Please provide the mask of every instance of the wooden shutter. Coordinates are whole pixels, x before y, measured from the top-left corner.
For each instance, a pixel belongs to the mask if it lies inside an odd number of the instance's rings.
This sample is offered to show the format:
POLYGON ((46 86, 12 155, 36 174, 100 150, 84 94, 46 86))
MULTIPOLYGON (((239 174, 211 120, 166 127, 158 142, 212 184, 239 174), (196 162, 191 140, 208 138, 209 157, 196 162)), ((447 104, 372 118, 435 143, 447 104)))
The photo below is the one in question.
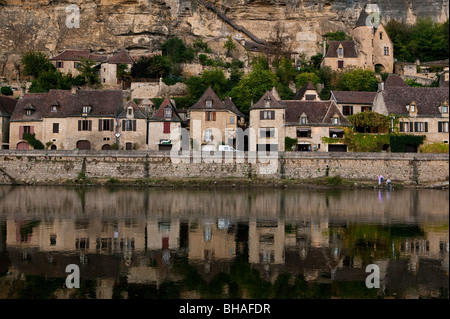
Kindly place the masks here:
POLYGON ((443 122, 438 122, 438 132, 443 132, 443 122))
POLYGON ((163 134, 164 133, 170 133, 170 124, 172 123, 168 122, 164 122, 163 134))
POLYGON ((216 121, 216 112, 212 112, 212 120, 215 121, 216 121))
POLYGON ((110 131, 113 131, 114 129, 114 120, 112 119, 110 119, 110 131))
POLYGON ((413 132, 414 126, 412 122, 410 122, 410 132, 413 132))
POLYGON ((133 120, 132 127, 133 127, 133 131, 136 131, 136 120, 133 120))
POLYGON ((425 132, 428 132, 428 122, 426 122, 424 123, 425 127, 425 132))
POLYGON ((98 130, 101 131, 103 130, 103 126, 102 125, 103 121, 104 120, 100 119, 98 121, 98 130))
POLYGON ((271 119, 275 119, 275 111, 271 111, 271 119))
POLYGON ((30 133, 31 135, 34 134, 34 126, 30 126, 30 133))
POLYGON ((419 131, 418 125, 419 127, 418 122, 415 122, 414 125, 414 131, 417 132, 419 131))
POLYGON ((127 130, 126 121, 127 120, 122 120, 122 131, 126 131, 127 130))
MULTIPOLYGON (((19 129, 19 139, 23 139, 24 127, 25 126, 20 126, 19 129)), ((441 124, 441 122, 438 123, 441 124)))
POLYGON ((80 120, 78 120, 78 131, 81 131, 82 127, 82 121, 80 120))
POLYGON ((210 112, 205 112, 205 121, 208 121, 209 119, 208 115, 209 113, 210 112))
POLYGON ((264 111, 260 111, 260 120, 263 120, 264 118, 264 111))
POLYGON ((399 131, 401 132, 405 131, 404 130, 403 122, 399 122, 399 131))
POLYGON ((92 120, 88 120, 88 130, 91 131, 92 131, 92 120))

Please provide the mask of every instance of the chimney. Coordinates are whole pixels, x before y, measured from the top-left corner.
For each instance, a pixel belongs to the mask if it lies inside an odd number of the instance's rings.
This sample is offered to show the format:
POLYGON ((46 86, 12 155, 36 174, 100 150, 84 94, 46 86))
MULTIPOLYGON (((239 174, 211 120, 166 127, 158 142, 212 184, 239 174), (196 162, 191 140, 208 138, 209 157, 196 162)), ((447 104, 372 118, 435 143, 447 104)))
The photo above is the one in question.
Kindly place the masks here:
POLYGON ((71 92, 72 94, 76 94, 78 90, 79 89, 75 86, 72 86, 71 88, 71 92))
POLYGON ((379 83, 378 88, 378 92, 380 92, 384 91, 384 87, 385 83, 384 82, 380 82, 382 83, 379 83))

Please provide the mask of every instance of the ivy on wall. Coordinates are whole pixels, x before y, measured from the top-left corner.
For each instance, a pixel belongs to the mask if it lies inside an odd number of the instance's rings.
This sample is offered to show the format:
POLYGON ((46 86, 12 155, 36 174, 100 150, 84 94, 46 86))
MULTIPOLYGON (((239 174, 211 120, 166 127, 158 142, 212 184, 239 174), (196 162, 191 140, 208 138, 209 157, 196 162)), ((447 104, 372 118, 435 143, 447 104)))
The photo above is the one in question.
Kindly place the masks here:
POLYGON ((45 147, 43 143, 35 138, 35 134, 25 133, 23 135, 23 139, 31 146, 35 149, 45 149, 45 147))
POLYGON ((390 142, 391 152, 404 152, 407 145, 412 145, 417 147, 421 145, 424 141, 426 137, 425 135, 421 135, 399 134, 391 134, 390 137, 390 142))
POLYGON ((285 137, 285 151, 292 151, 292 147, 297 145, 298 141, 296 138, 285 137))

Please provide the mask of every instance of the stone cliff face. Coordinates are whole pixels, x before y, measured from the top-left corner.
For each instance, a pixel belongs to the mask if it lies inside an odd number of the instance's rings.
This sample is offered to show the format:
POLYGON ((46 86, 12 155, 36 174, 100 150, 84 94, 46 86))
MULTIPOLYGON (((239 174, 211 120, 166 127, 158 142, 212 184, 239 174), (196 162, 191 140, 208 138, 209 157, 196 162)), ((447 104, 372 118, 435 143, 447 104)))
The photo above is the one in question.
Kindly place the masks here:
MULTIPOLYGON (((205 0, 37 0, 6 0, 7 4, 0 8, 0 76, 15 77, 15 66, 21 53, 32 48, 46 52, 50 55, 55 54, 67 48, 84 48, 99 52, 110 53, 124 47, 133 50, 153 50, 170 35, 177 35, 189 42, 198 36, 209 43, 213 50, 221 51, 227 35, 238 36, 246 36, 234 28, 212 9, 205 7, 205 0), (66 7, 75 4, 80 8, 80 28, 66 28, 66 7)), ((310 56, 320 51, 321 35, 327 32, 342 30, 349 32, 355 23, 361 10, 371 1, 365 0, 212 0, 207 2, 235 23, 245 28, 261 39, 271 40, 276 37, 276 29, 289 42, 292 49, 310 56)), ((382 14, 382 21, 394 19, 415 23, 416 18, 430 16, 437 21, 442 22, 448 18, 449 0, 429 0, 425 6, 422 0, 378 0, 376 4, 382 14)))

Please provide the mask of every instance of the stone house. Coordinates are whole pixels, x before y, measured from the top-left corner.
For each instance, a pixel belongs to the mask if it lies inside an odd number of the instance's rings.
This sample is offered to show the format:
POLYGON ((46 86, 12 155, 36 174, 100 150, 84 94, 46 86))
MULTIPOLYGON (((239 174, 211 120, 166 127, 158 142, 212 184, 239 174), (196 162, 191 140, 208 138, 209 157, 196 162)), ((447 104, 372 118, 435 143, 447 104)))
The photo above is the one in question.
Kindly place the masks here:
POLYGON ((292 99, 297 100, 321 100, 316 88, 313 83, 310 81, 297 91, 295 97, 292 99))
POLYGON ((116 87, 121 84, 121 80, 117 78, 117 68, 119 64, 125 64, 127 67, 127 71, 131 72, 131 68, 135 62, 133 58, 129 55, 128 51, 124 49, 118 52, 111 57, 101 63, 100 78, 102 85, 107 86, 116 87))
POLYGON ((377 92, 351 91, 331 91, 331 98, 336 104, 339 110, 344 116, 348 116, 362 112, 372 111, 373 105, 373 101, 377 93, 377 92))
POLYGON ((67 74, 71 73, 74 78, 80 74, 78 70, 80 63, 83 59, 89 59, 94 61, 99 64, 103 62, 107 59, 106 56, 101 55, 93 54, 88 50, 79 50, 67 49, 61 53, 51 58, 50 57, 50 62, 62 73, 67 74))
MULTIPOLYGON (((147 123, 147 117, 134 101, 129 101, 126 105, 122 112, 118 115, 118 131, 120 135, 116 138, 119 140, 120 149, 131 150, 146 150, 148 141, 147 138, 148 134, 147 123)), ((105 148, 109 148, 106 145, 105 148)))
POLYGON ((351 125, 348 121, 342 114, 334 101, 306 100, 278 100, 272 92, 267 91, 260 100, 250 108, 250 127, 255 133, 255 141, 250 141, 250 151, 285 151, 285 138, 287 137, 298 140, 293 150, 302 151, 347 151, 346 146, 338 142, 331 145, 322 143, 322 137, 342 138, 344 132, 343 128, 351 125))
POLYGON ((0 95, 0 140, 2 149, 9 149, 9 140, 10 120, 11 116, 14 111, 15 107, 17 103, 17 100, 6 96, 0 95))
MULTIPOLYGON (((51 90, 47 93, 26 94, 17 104, 11 117, 10 132, 10 143, 11 149, 26 150, 32 148, 23 138, 24 133, 35 134, 35 138, 45 144, 51 149, 71 150, 75 149, 84 150, 107 150, 113 148, 116 144, 119 149, 125 146, 121 144, 119 115, 123 112, 124 108, 123 104, 122 91, 118 90, 51 90)), ((143 131, 144 128, 135 128, 143 131)))
POLYGON ((203 148, 207 145, 212 148, 217 149, 218 145, 225 144, 231 146, 235 146, 237 129, 244 126, 244 114, 241 113, 228 96, 223 102, 217 95, 211 87, 208 88, 197 102, 189 108, 189 114, 190 118, 189 127, 194 149, 203 148))
POLYGON ((325 39, 324 42, 324 47, 322 67, 329 67, 333 70, 341 70, 349 66, 353 66, 374 71, 377 70, 384 72, 393 73, 394 67, 393 44, 382 24, 377 25, 365 24, 370 15, 363 9, 356 24, 351 33, 353 39, 349 41, 328 41, 328 47, 325 39))
POLYGON ((387 81, 381 84, 373 103, 373 111, 383 114, 395 116, 399 121, 398 132, 416 135, 425 135, 426 137, 424 144, 439 142, 449 143, 449 90, 445 87, 410 87, 404 82, 400 82, 401 78, 397 76, 389 81, 390 75, 387 81))
POLYGON ((180 141, 179 138, 181 135, 181 128, 185 127, 186 123, 179 114, 174 104, 170 99, 166 97, 154 115, 149 119, 148 128, 149 133, 148 136, 148 140, 149 150, 171 150, 174 144, 180 141))

